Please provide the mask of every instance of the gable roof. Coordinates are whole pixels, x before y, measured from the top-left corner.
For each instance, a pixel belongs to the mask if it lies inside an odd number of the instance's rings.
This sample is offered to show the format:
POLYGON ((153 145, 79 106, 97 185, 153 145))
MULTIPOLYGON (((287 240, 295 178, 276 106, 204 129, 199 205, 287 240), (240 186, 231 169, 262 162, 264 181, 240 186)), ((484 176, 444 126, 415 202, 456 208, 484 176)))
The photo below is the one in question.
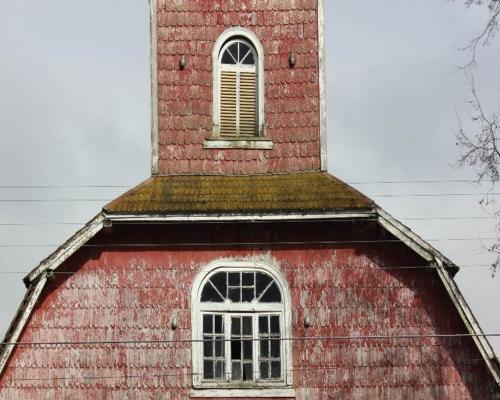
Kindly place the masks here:
POLYGON ((315 172, 297 174, 238 176, 158 176, 152 177, 105 206, 102 212, 76 233, 27 275, 24 280, 28 290, 4 339, 0 360, 0 376, 48 278, 60 265, 111 222, 124 220, 168 222, 174 220, 193 221, 193 215, 197 216, 197 221, 210 221, 224 219, 234 221, 241 219, 259 220, 333 219, 351 218, 377 220, 381 226, 435 267, 438 275, 500 389, 500 365, 486 336, 483 332, 450 273, 458 271, 458 267, 436 249, 379 207, 371 200, 340 180, 326 173, 315 172))

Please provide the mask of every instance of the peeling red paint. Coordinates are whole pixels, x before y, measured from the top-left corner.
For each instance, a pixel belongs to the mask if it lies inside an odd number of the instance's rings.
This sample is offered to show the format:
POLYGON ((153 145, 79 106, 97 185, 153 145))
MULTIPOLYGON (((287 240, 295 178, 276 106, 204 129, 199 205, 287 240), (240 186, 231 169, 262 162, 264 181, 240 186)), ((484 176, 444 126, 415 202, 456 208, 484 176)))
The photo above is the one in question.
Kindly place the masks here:
POLYGON ((157 9, 158 29, 158 151, 159 155, 158 174, 214 173, 219 174, 250 174, 272 172, 294 172, 320 169, 319 82, 317 0, 294 1, 292 8, 289 1, 175 1, 159 0, 157 9), (247 27, 258 36, 264 48, 265 92, 265 135, 271 138, 274 146, 273 150, 217 150, 203 148, 203 143, 212 133, 212 50, 216 40, 222 32, 233 26, 247 27), (289 67, 288 57, 293 50, 298 61, 294 68, 289 67), (179 57, 184 54, 187 61, 187 68, 179 70, 179 57))
MULTIPOLYGON (((311 235, 329 240, 360 231, 359 227, 331 223, 297 224, 219 225, 154 227, 113 227, 113 233, 100 234, 93 243, 138 243, 138 238, 149 245, 155 238, 163 243, 188 242, 212 242, 210 246, 181 249, 172 247, 120 249, 110 247, 83 249, 64 264, 62 271, 76 271, 71 275, 58 275, 55 281, 47 285, 20 339, 26 341, 148 340, 191 339, 190 292, 192 283, 199 270, 214 259, 258 259, 278 267, 288 282, 292 300, 292 327, 294 337, 463 333, 467 331, 435 272, 425 269, 381 269, 388 265, 421 265, 423 261, 399 244, 355 245, 254 246, 250 248, 236 248, 228 244, 235 238, 244 241, 251 237, 257 240, 272 237, 279 241, 286 237, 301 241, 311 235), (169 323, 175 313, 179 329, 171 331, 169 323), (312 327, 304 328, 304 315, 312 316, 312 327)), ((415 339, 384 339, 301 341, 293 342, 294 387, 297 399, 451 399, 455 400, 492 399, 493 380, 471 338, 427 338, 415 339)), ((191 343, 186 343, 80 346, 52 345, 16 348, 0 381, 1 399, 187 399, 191 385, 191 343), (129 378, 95 379, 90 377, 121 377, 129 378), (49 377, 64 377, 76 379, 56 380, 49 377)), ((366 232, 367 237, 373 237, 374 232, 366 232)))

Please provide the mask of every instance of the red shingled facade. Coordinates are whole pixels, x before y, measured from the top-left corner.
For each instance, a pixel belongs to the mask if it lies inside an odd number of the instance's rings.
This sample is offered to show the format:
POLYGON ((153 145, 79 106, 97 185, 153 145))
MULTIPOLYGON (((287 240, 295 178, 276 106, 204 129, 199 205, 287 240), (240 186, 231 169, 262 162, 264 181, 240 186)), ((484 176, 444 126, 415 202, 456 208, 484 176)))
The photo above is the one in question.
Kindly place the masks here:
MULTIPOLYGON (((400 244, 345 245, 263 246, 236 248, 229 244, 243 226, 211 225, 198 235, 189 226, 157 227, 115 227, 112 235, 103 233, 93 243, 153 242, 160 238, 167 243, 212 242, 211 246, 202 249, 156 248, 105 249, 93 248, 82 250, 59 270, 76 273, 58 276, 47 285, 19 341, 154 340, 192 340, 190 300, 192 281, 203 266, 217 258, 259 260, 279 266, 288 283, 292 299, 292 328, 294 337, 467 333, 434 270, 399 270, 382 268, 397 265, 422 265, 423 261, 400 244), (312 316, 312 326, 306 330, 303 320, 306 313, 312 316), (178 330, 170 330, 170 322, 175 314, 178 320, 178 330), (222 228, 227 234, 214 240, 222 228)), ((494 399, 491 391, 494 386, 491 376, 471 339, 423 338, 419 339, 308 340, 293 342, 293 376, 297 400, 347 399, 478 400, 494 399)), ((191 345, 188 341, 172 344, 143 344, 84 346, 54 345, 17 347, 2 377, 0 393, 1 399, 104 399, 108 400, 187 399, 192 386, 191 345)), ((265 240, 271 232, 280 240, 304 241, 314 229, 314 239, 332 240, 357 236, 358 226, 343 223, 318 223, 313 226, 298 224, 245 225, 243 239, 265 240), (338 233, 339 224, 344 232, 349 234, 338 233)))
POLYGON ((181 1, 159 0, 157 8, 158 28, 158 55, 157 59, 158 81, 158 174, 210 173, 215 174, 244 174, 320 170, 320 119, 317 0, 239 0, 189 0, 181 1), (203 149, 203 143, 212 133, 212 52, 215 42, 222 32, 233 26, 247 27, 259 37, 264 49, 265 109, 265 135, 271 139, 274 146, 273 150, 213 149, 203 149), (295 52, 297 62, 294 68, 289 67, 289 54, 295 52), (186 66, 184 70, 179 69, 179 61, 181 54, 186 56, 186 66))

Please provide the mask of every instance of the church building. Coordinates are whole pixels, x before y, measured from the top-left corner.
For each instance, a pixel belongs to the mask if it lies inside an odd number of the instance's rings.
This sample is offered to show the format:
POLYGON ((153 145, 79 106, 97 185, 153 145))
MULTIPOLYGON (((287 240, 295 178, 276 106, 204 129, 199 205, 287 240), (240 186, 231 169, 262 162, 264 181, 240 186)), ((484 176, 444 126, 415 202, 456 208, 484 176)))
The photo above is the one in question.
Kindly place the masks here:
POLYGON ((105 206, 99 214, 24 277, 27 291, 0 348, 0 398, 4 400, 180 400, 193 398, 226 399, 368 400, 380 399, 439 400, 500 400, 500 364, 453 279, 459 267, 364 195, 327 172, 323 0, 150 0, 151 22, 152 176, 105 206))

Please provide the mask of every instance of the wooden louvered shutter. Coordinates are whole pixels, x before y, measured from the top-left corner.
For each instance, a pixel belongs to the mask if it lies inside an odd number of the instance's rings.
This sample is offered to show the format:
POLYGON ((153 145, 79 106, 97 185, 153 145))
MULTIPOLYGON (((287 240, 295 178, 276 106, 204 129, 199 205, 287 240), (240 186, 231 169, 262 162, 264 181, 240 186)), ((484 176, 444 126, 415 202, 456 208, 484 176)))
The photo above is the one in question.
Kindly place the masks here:
POLYGON ((239 111, 238 115, 239 123, 238 130, 240 135, 245 136, 253 136, 256 132, 256 74, 253 72, 245 72, 241 71, 239 77, 239 111))
POLYGON ((220 130, 221 136, 235 136, 237 131, 237 75, 236 71, 221 71, 220 94, 220 130))

